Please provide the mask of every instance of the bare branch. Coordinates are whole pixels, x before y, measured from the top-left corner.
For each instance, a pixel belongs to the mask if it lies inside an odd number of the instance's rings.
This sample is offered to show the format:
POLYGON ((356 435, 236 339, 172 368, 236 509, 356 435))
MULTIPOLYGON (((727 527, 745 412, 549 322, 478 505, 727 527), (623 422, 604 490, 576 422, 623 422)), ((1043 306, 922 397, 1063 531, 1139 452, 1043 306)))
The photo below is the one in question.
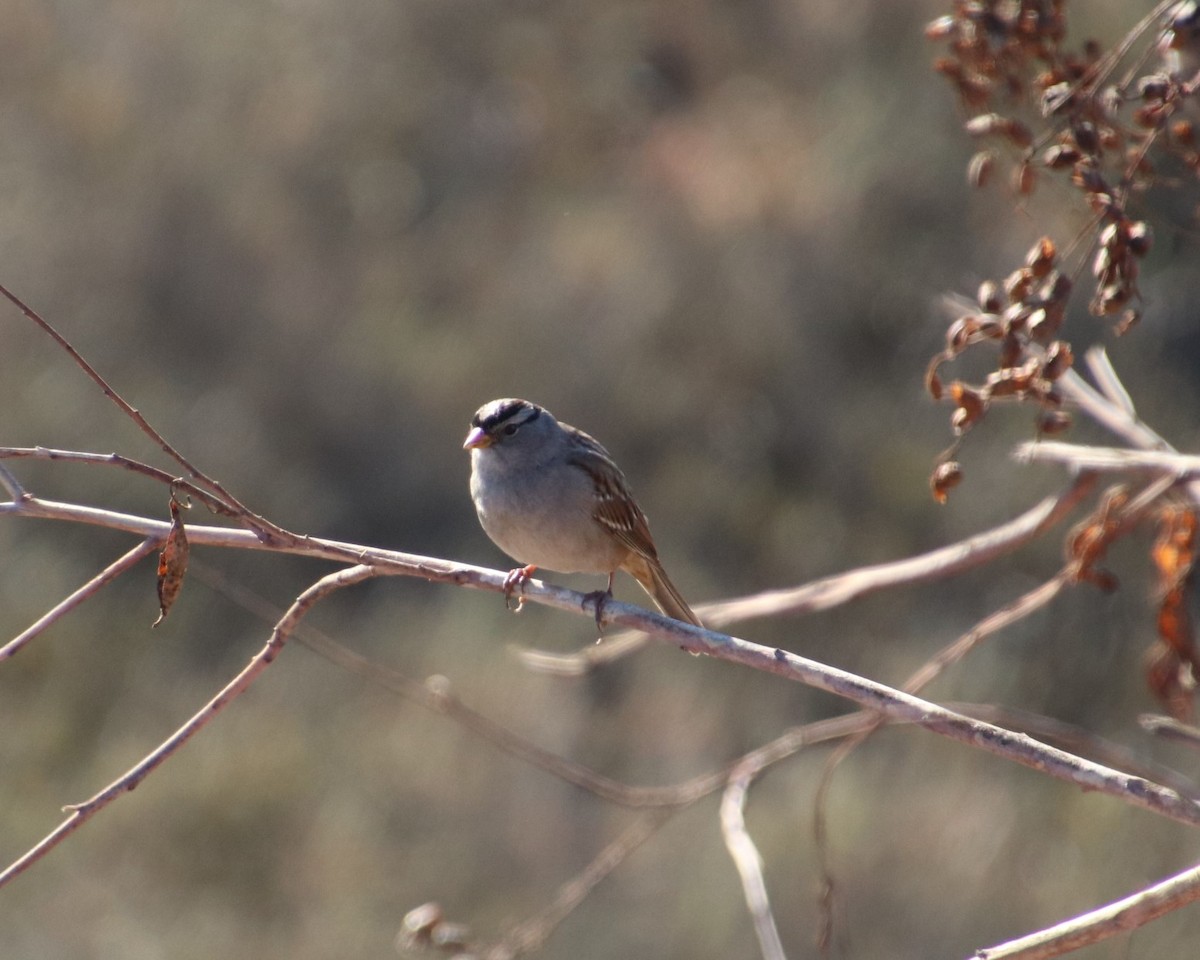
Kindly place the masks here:
POLYGON ((1121 900, 1045 930, 994 947, 978 950, 970 960, 1049 960, 1088 945, 1127 933, 1185 905, 1200 900, 1200 866, 1196 866, 1121 900))
MULTIPOLYGON (((604 606, 604 622, 642 631, 689 650, 781 676, 857 702, 861 706, 995 754, 1091 790, 1099 790, 1184 823, 1200 824, 1200 806, 1154 783, 1127 776, 995 726, 979 722, 868 679, 787 652, 688 625, 613 599, 604 606)), ((503 593, 505 573, 438 559, 307 537, 300 545, 266 545, 246 530, 188 526, 192 547, 203 545, 264 549, 337 559, 353 556, 371 565, 376 574, 402 575, 503 593)), ((166 536, 166 522, 89 508, 32 499, 22 503, 0 503, 0 513, 78 520, 123 529, 145 536, 166 536)), ((522 595, 528 600, 585 616, 593 616, 584 594, 530 579, 522 595)))
POLYGON ((230 516, 239 516, 228 504, 205 489, 190 481, 160 469, 118 454, 100 454, 39 447, 30 448, 14 447, 0 447, 0 460, 11 459, 28 459, 79 463, 88 465, 113 466, 146 476, 170 487, 175 491, 185 493, 201 502, 214 513, 230 516))
MULTIPOLYGON (((788 758, 804 747, 850 736, 879 721, 876 716, 860 712, 834 717, 792 728, 761 747, 717 769, 674 785, 655 787, 635 786, 611 779, 583 765, 546 751, 468 706, 453 693, 449 679, 437 675, 420 682, 391 667, 368 660, 315 627, 305 625, 294 634, 294 639, 334 664, 437 714, 443 715, 506 754, 610 802, 630 808, 684 807, 724 787, 735 768, 752 764, 757 771, 788 758)), ((193 563, 192 574, 244 608, 272 622, 283 614, 281 610, 204 563, 193 563)))
POLYGON ((1180 479, 1193 478, 1200 474, 1200 456, 1164 451, 1143 451, 1119 448, 1083 445, 1054 441, 1037 441, 1020 444, 1014 452, 1015 459, 1025 462, 1052 462, 1068 464, 1077 469, 1100 472, 1151 471, 1170 474, 1180 479))
POLYGON ((335 591, 378 575, 378 568, 361 565, 343 569, 320 579, 301 594, 276 625, 264 648, 251 660, 249 664, 197 713, 155 749, 119 778, 87 801, 65 807, 70 814, 63 823, 28 852, 0 872, 0 887, 14 879, 43 857, 67 836, 119 796, 136 788, 144 778, 176 752, 230 703, 246 690, 276 657, 290 635, 309 610, 319 601, 335 591))
POLYGON ((260 536, 269 541, 282 542, 295 539, 295 535, 286 531, 251 511, 215 480, 206 476, 169 443, 146 419, 143 415, 118 394, 83 356, 47 321, 6 287, 0 283, 0 293, 17 307, 23 314, 51 337, 120 410, 128 416, 163 452, 187 471, 189 476, 214 493, 229 509, 260 536))
MULTIPOLYGON (((1139 449, 1175 453, 1173 447, 1133 413, 1132 404, 1119 398, 1125 392, 1103 348, 1095 347, 1087 352, 1085 359, 1107 394, 1117 399, 1110 399, 1091 386, 1075 370, 1068 370, 1056 384, 1064 395, 1095 420, 1111 432, 1139 449)), ((1186 484, 1191 499, 1200 504, 1200 480, 1194 480, 1186 484)))
POLYGON ((1200 747, 1200 728, 1179 721, 1170 717, 1155 715, 1142 715, 1139 719, 1139 723, 1148 733, 1162 738, 1184 743, 1194 748, 1200 747))
POLYGON ((59 603, 0 649, 0 664, 12 657, 29 642, 92 595, 150 554, 159 546, 161 540, 151 536, 129 551, 59 603))
MULTIPOLYGON (((704 622, 714 627, 755 618, 806 614, 826 610, 885 589, 921 584, 967 572, 1021 547, 1055 525, 1092 491, 1096 479, 1085 474, 1076 478, 1070 486, 1044 500, 1012 520, 958 542, 909 558, 852 570, 797 587, 765 592, 696 607, 704 622)), ((642 634, 621 634, 567 655, 528 649, 514 651, 527 666, 538 671, 567 676, 579 676, 601 663, 609 662, 643 647, 647 641, 642 634)))
POLYGON ((725 843, 739 873, 745 898, 754 926, 764 960, 787 960, 771 908, 762 869, 761 857, 746 828, 744 817, 744 806, 753 771, 740 768, 730 780, 722 799, 720 810, 720 820, 725 843))

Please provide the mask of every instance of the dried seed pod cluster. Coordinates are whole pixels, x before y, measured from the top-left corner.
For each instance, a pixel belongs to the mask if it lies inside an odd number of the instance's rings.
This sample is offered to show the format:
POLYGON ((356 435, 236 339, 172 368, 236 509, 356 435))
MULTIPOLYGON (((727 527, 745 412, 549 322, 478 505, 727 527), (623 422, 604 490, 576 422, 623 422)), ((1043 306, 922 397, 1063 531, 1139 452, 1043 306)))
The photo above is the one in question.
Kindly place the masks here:
MULTIPOLYGON (((1066 0, 953 0, 950 13, 928 24, 926 35, 946 49, 933 68, 950 80, 969 115, 964 127, 970 137, 984 142, 967 167, 970 182, 980 187, 994 181, 1003 156, 1011 158, 1014 186, 1021 195, 1032 195, 1040 178, 1059 180, 1079 196, 1088 227, 1069 247, 1074 252, 1067 265, 1049 237, 1036 243, 1020 266, 1001 281, 982 284, 975 309, 957 318, 947 330, 946 347, 931 363, 926 383, 933 396, 954 403, 951 423, 957 439, 983 418, 993 401, 1000 398, 1036 403, 1038 433, 1059 433, 1071 424, 1053 384, 1071 364, 1071 347, 1061 336, 1074 279, 1088 286, 1090 314, 1110 319, 1118 336, 1130 330, 1140 319, 1139 271, 1152 246, 1152 227, 1129 212, 1130 202, 1155 181, 1155 171, 1169 153, 1176 177, 1181 163, 1193 178, 1200 178, 1200 152, 1189 111, 1194 111, 1200 82, 1200 0, 1183 0, 1145 21, 1110 52, 1090 40, 1075 52, 1066 48, 1066 0), (982 383, 942 382, 940 367, 972 346, 993 344, 997 367, 982 383), (1117 68, 1126 61, 1132 66, 1117 83, 1117 68)), ((944 498, 946 488, 934 476, 935 497, 944 498)))
MULTIPOLYGON (((1065 0, 954 0, 951 13, 927 25, 926 36, 947 48, 932 66, 950 81, 969 116, 965 128, 972 137, 1015 149, 1013 181, 1018 193, 1029 194, 1035 187, 1038 170, 1069 173, 1072 183, 1086 194, 1093 209, 1100 212, 1131 187, 1148 185, 1155 177, 1151 146, 1175 155, 1192 174, 1200 174, 1200 155, 1194 147, 1194 121, 1182 114, 1193 105, 1200 77, 1200 1, 1184 0, 1165 10, 1157 22, 1147 21, 1111 53, 1092 40, 1076 52, 1066 48, 1065 0), (1137 47, 1137 40, 1144 40, 1145 55, 1133 60, 1142 75, 1113 80, 1117 66, 1137 47)), ((970 182, 983 187, 999 158, 989 146, 973 156, 968 168, 970 182)))
POLYGON ((1070 424, 1069 415, 1060 409, 1062 400, 1054 384, 1074 363, 1070 345, 1055 338, 1063 321, 1072 283, 1059 269, 1056 247, 1049 238, 1042 238, 1030 249, 1023 266, 1014 271, 1000 284, 988 280, 979 286, 975 309, 957 318, 947 330, 945 349, 931 360, 925 385, 935 399, 947 398, 954 404, 951 426, 958 437, 983 418, 993 401, 1000 399, 1035 402, 1039 408, 1038 429, 1046 433, 1059 433, 1070 424), (939 371, 942 365, 960 356, 967 349, 980 344, 993 344, 998 366, 981 383, 969 384, 959 379, 944 384, 939 371))

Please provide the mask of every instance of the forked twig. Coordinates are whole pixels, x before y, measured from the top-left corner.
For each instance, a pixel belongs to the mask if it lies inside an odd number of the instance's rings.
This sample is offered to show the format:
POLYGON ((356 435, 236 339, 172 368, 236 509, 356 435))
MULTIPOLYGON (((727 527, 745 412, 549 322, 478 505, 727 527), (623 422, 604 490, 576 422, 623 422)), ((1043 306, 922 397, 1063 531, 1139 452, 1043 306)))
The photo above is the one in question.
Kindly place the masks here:
POLYGON ((378 575, 378 569, 367 564, 343 569, 323 577, 300 594, 274 628, 265 646, 240 673, 236 676, 199 711, 161 744, 111 784, 86 801, 64 807, 69 813, 68 818, 33 848, 0 872, 0 887, 16 878, 117 797, 137 787, 145 777, 181 748, 194 735, 251 685, 275 658, 299 623, 314 605, 335 591, 378 575))
POLYGON ((11 302, 29 319, 49 335, 120 410, 169 457, 181 466, 191 478, 212 492, 228 509, 231 514, 237 516, 263 539, 273 542, 285 542, 299 539, 296 535, 286 531, 250 510, 226 490, 222 485, 199 470, 158 432, 137 409, 127 402, 71 344, 51 324, 4 285, 0 283, 0 293, 11 302))
MULTIPOLYGON (((706 654, 821 689, 902 722, 908 722, 1079 785, 1111 794, 1184 823, 1200 823, 1200 808, 1169 790, 1136 778, 1130 778, 990 724, 984 724, 876 682, 785 651, 684 624, 621 601, 611 600, 604 606, 604 622, 645 632, 695 653, 706 654)), ((302 545, 270 547, 246 531, 206 527, 188 527, 191 545, 234 546, 333 558, 355 555, 379 574, 409 576, 503 593, 506 573, 449 561, 310 537, 302 545)), ((32 499, 20 504, 0 504, 0 515, 11 512, 98 523, 147 535, 166 535, 166 522, 32 499)), ((593 615, 584 594, 531 579, 525 586, 525 599, 583 616, 593 615)))
MULTIPOLYGON (((685 807, 723 788, 736 768, 751 765, 758 772, 791 756, 803 748, 853 735, 879 719, 861 712, 824 719, 789 729, 768 743, 712 771, 668 786, 636 786, 615 780, 540 747, 468 706, 453 693, 449 679, 438 675, 420 682, 389 666, 368 660, 317 628, 306 624, 293 635, 295 640, 336 665, 433 712, 445 716, 509 756, 618 805, 635 809, 685 807)), ((193 574, 243 608, 272 622, 283 612, 243 586, 202 563, 193 564, 193 574)))
POLYGON ((29 459, 56 462, 69 462, 91 465, 118 467, 147 477, 170 487, 177 493, 183 493, 201 502, 214 513, 234 517, 240 515, 223 500, 197 484, 163 470, 118 454, 104 454, 39 447, 30 448, 16 447, 0 447, 0 460, 15 459, 29 459))
POLYGON ((58 620, 140 561, 160 546, 162 541, 154 536, 149 536, 82 586, 62 600, 31 625, 6 644, 0 648, 0 663, 12 657, 33 639, 42 633, 58 620))
MULTIPOLYGON (((923 689, 951 665, 960 661, 986 638, 1020 621, 1049 603, 1068 587, 1078 582, 1080 560, 1071 557, 1059 572, 1012 602, 988 615, 976 625, 924 664, 904 682, 902 689, 909 693, 915 693, 923 689)), ((828 824, 827 820, 828 800, 834 774, 847 757, 878 729, 879 723, 843 741, 829 756, 824 766, 814 802, 813 827, 823 888, 821 928, 817 940, 824 948, 830 944, 834 933, 834 880, 829 858, 828 824)), ((1173 474, 1155 479, 1134 497, 1110 520, 1118 524, 1116 530, 1134 524, 1177 483, 1173 474)))

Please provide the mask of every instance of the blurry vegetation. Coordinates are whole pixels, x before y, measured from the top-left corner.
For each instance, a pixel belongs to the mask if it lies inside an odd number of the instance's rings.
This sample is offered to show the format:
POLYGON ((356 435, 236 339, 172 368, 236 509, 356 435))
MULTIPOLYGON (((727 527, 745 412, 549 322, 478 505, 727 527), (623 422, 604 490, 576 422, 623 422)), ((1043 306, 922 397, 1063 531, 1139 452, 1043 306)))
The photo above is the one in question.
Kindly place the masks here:
MULTIPOLYGON (((939 294, 1000 275, 1048 231, 1068 238, 1086 222, 1049 188, 1037 210, 1005 187, 970 192, 964 110, 934 72, 923 29, 946 5, 863 1, 493 4, 464 0, 188 4, 158 0, 4 0, 0 90, 1 279, 52 321, 175 445, 254 508, 290 529, 503 567, 506 562, 476 526, 460 443, 472 410, 492 396, 528 396, 604 440, 629 475, 674 580, 694 603, 775 587, 932 548, 1013 515, 1062 482, 1058 470, 1010 464, 1011 445, 1034 435, 1029 416, 1004 413, 960 451, 968 478, 944 507, 932 503, 926 478, 947 441, 946 414, 922 392, 926 360, 945 345, 939 294)), ((405 911, 432 898, 486 937, 535 912, 625 826, 628 815, 502 755, 453 726, 294 645, 244 698, 177 757, 0 895, 0 955, 54 958, 387 957, 405 911)), ((1198 859, 1184 829, 913 731, 885 731, 843 765, 832 788, 831 849, 853 958, 955 957, 1126 893, 1198 859)), ((513 618, 496 596, 388 579, 335 598, 313 621, 358 651, 416 677, 444 673, 466 702, 547 747, 631 783, 666 784, 715 767, 792 725, 846 709, 828 696, 658 646, 577 684, 527 673, 506 651, 511 644, 570 650, 590 642, 588 622, 533 607, 513 618)), ((270 628, 192 578, 160 628, 150 561, 0 669, 0 762, 6 863, 162 739, 260 647, 270 628)), ((1145 739, 1134 718, 1153 706, 1139 660, 1154 632, 1147 537, 1107 559, 1123 586, 1110 596, 1085 586, 992 641, 928 692, 936 700, 971 699, 1047 713, 1186 768, 1195 756, 1145 739)), ((656 834, 564 924, 541 957, 748 957, 754 939, 710 799, 656 834)), ((1059 537, 981 572, 801 620, 751 623, 736 632, 895 684, 971 624, 1058 569, 1059 537)), ((1148 307, 1136 333, 1117 343, 1105 324, 1080 318, 1074 350, 1105 341, 1143 417, 1182 450, 1200 447, 1195 220, 1175 209, 1137 283, 1148 307)), ((4 444, 156 454, 45 337, 3 308, 4 444)), ((817 912, 810 820, 820 749, 768 773, 748 804, 788 955, 807 957, 817 912)), ((10 637, 131 545, 115 533, 24 521, 0 522, 0 632, 10 637)), ((126 474, 66 465, 16 464, 31 492, 162 516, 164 490, 126 474)), ((193 555, 282 605, 321 572, 301 560, 193 551, 193 555)), ((1200 922, 1193 908, 1083 957, 1194 958, 1200 922)), ((1114 44, 1145 10, 1113 0, 1078 6, 1071 33, 1114 44)))

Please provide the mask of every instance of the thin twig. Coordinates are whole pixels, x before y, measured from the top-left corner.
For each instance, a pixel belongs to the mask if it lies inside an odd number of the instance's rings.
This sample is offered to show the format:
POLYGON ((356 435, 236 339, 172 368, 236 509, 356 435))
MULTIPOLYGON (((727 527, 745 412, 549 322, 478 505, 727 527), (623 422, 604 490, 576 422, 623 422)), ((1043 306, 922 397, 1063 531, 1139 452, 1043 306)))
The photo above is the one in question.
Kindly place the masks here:
MULTIPOLYGON (((1044 607, 1078 579, 1078 561, 1072 557, 1054 576, 998 610, 994 611, 920 667, 901 686, 906 693, 914 694, 926 687, 950 666, 960 661, 984 640, 1044 607)), ((818 943, 824 948, 831 944, 835 929, 834 906, 835 881, 830 863, 827 817, 829 794, 835 772, 846 759, 881 726, 881 721, 839 744, 826 760, 815 796, 813 812, 813 830, 823 888, 821 900, 821 927, 818 933, 818 943)), ((1163 496, 1176 484, 1174 476, 1165 476, 1147 485, 1109 520, 1123 527, 1135 524, 1163 496)), ((1192 793, 1179 794, 1192 800, 1192 793)))
POLYGON ((82 586, 62 600, 36 621, 6 644, 0 648, 0 664, 12 657, 28 643, 65 615, 155 550, 162 543, 160 539, 151 536, 123 555, 82 586))
POLYGON ((1049 960, 1088 945, 1125 934, 1185 905, 1200 900, 1200 866, 1196 866, 1142 890, 1133 895, 1049 928, 994 947, 982 949, 973 954, 971 960, 1049 960))
POLYGON ((539 949, 558 925, 585 899, 596 886, 619 866, 643 843, 651 837, 677 813, 677 809, 668 808, 642 815, 616 839, 601 851, 582 872, 561 886, 553 901, 537 914, 515 926, 508 932, 501 943, 484 951, 485 960, 506 960, 539 949))
POLYGON ((745 825, 744 807, 753 772, 747 769, 739 769, 731 779, 723 795, 720 810, 720 821, 725 844, 740 876, 744 894, 764 960, 787 960, 771 908, 762 868, 762 859, 745 825))
POLYGON ((0 293, 11 302, 28 318, 52 338, 119 409, 170 458, 184 468, 188 475, 213 493, 237 516, 261 537, 272 542, 284 542, 298 538, 253 512, 228 492, 220 483, 201 472, 157 431, 142 414, 117 393, 86 359, 46 320, 4 285, 0 283, 0 293))
POLYGON ((1020 444, 1014 452, 1015 459, 1025 462, 1051 462, 1068 464, 1077 469, 1099 472, 1151 471, 1170 474, 1180 479, 1188 479, 1200 475, 1200 456, 1163 451, 1145 451, 1077 444, 1055 441, 1039 441, 1020 444))
POLYGON ((66 837, 119 796, 136 788, 144 778, 171 756, 251 685, 274 659, 298 624, 315 604, 333 592, 378 575, 378 568, 361 565, 343 569, 323 577, 299 595, 276 625, 265 646, 246 667, 198 712, 161 744, 121 776, 88 800, 64 807, 69 813, 68 818, 33 848, 0 872, 0 887, 14 879, 43 857, 66 837))
POLYGON ((1186 744, 1194 748, 1200 747, 1200 728, 1187 724, 1170 717, 1155 715, 1141 715, 1138 722, 1148 733, 1161 738, 1186 744))
MULTIPOLYGON (((614 779, 539 747, 468 706, 453 693, 449 679, 441 676, 429 677, 423 682, 410 677, 392 667, 372 661, 346 647, 320 629, 306 624, 293 635, 295 640, 336 665, 433 712, 446 717, 506 754, 610 802, 630 808, 684 807, 722 788, 736 767, 750 765, 757 771, 788 758, 805 747, 849 736, 879 721, 875 716, 860 712, 829 718, 790 729, 768 743, 719 768, 677 784, 665 786, 634 786, 614 779)), ((192 574, 248 611, 272 622, 283 613, 266 600, 202 562, 192 562, 192 574)))
POLYGON ((18 501, 24 499, 28 495, 19 481, 13 473, 4 465, 0 463, 0 487, 3 487, 13 501, 18 501))
MULTIPOLYGON (((1087 789, 1098 790, 1184 823, 1200 824, 1200 807, 1173 792, 1139 778, 1131 778, 1007 730, 979 722, 868 679, 787 652, 685 624, 614 599, 604 605, 604 622, 645 632, 695 653, 702 653, 809 685, 857 702, 861 706, 1020 763, 1087 789)), ((270 547, 246 531, 206 527, 188 527, 193 549, 201 543, 341 558, 353 553, 382 574, 410 576, 503 593, 506 573, 443 560, 312 538, 301 545, 270 547)), ((0 503, 0 516, 9 513, 93 522, 139 533, 165 535, 169 525, 161 521, 34 499, 20 504, 0 503)), ((594 615, 585 594, 533 580, 527 582, 523 596, 529 601, 586 616, 594 615)))
POLYGON ((29 459, 115 467, 148 477, 170 487, 177 493, 185 493, 201 502, 213 512, 233 517, 238 515, 228 504, 207 490, 193 482, 147 464, 116 454, 104 454, 39 447, 32 448, 16 447, 0 447, 0 460, 13 459, 29 459))
MULTIPOLYGON (((1132 404, 1111 401, 1085 381, 1075 370, 1071 368, 1055 383, 1062 394, 1108 430, 1139 449, 1177 453, 1170 444, 1128 409, 1132 404)), ((1098 379, 1106 385, 1106 392, 1111 393, 1115 388, 1111 384, 1120 382, 1102 347, 1092 347, 1085 355, 1086 363, 1094 370, 1099 370, 1098 379)), ((1192 480, 1185 485, 1192 500, 1200 504, 1200 480, 1192 480)))
MULTIPOLYGON (((971 571, 1023 546, 1063 519, 1094 488, 1095 478, 1084 474, 1075 478, 1071 485, 1009 521, 958 542, 909 558, 861 568, 821 579, 798 587, 764 592, 696 607, 706 625, 716 627, 755 618, 806 614, 827 610, 882 590, 917 585, 971 571)), ((647 641, 645 635, 621 634, 566 655, 524 648, 514 652, 531 669, 556 675, 576 676, 641 648, 647 641)))
MULTIPOLYGON (((813 830, 818 872, 821 878, 820 915, 817 942, 823 953, 827 951, 833 941, 836 929, 835 906, 836 883, 832 866, 828 828, 829 797, 836 771, 848 757, 883 725, 885 718, 878 716, 873 723, 844 741, 828 756, 822 769, 813 803, 813 830)), ((1021 619, 1050 602, 1072 581, 1069 572, 1063 571, 1006 606, 990 614, 911 675, 903 686, 907 692, 915 693, 933 680, 950 665, 959 661, 987 637, 1021 619)))

